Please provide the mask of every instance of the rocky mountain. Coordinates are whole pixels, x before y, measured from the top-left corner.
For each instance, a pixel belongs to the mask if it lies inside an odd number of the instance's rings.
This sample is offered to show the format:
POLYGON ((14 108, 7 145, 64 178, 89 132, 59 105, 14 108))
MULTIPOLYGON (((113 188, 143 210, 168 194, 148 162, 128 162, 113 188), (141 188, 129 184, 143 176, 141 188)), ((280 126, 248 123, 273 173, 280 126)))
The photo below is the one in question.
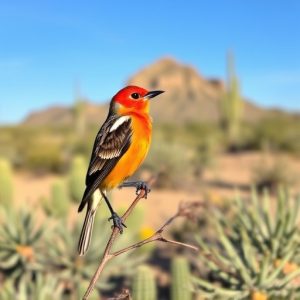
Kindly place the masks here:
MULTIPOLYGON (((153 117, 158 120, 165 122, 186 122, 209 121, 217 121, 220 117, 220 102, 225 89, 224 82, 219 79, 207 79, 202 76, 191 66, 181 64, 170 58, 165 58, 160 60, 140 71, 129 80, 129 84, 136 84, 149 89, 161 89, 166 91, 151 108, 153 117)), ((264 110, 263 110, 247 101, 245 101, 244 110, 246 119, 251 120, 256 120, 264 115, 264 110)))
MULTIPOLYGON (((218 79, 208 79, 203 77, 191 66, 182 64, 171 58, 163 58, 139 71, 128 80, 128 84, 133 84, 142 86, 150 90, 160 89, 166 91, 159 98, 155 99, 151 108, 151 114, 156 122, 167 123, 176 123, 209 121, 217 121, 220 117, 220 103, 225 87, 223 82, 218 79)), ((64 125, 71 124, 73 116, 72 108, 64 107, 52 107, 47 109, 30 114, 23 123, 27 125, 51 125, 55 124, 64 125)), ((97 105, 86 101, 85 106, 86 119, 89 123, 96 124, 100 124, 106 116, 108 103, 97 105)), ((256 121, 271 112, 254 105, 250 102, 245 100, 244 109, 244 118, 249 121, 256 121)))
MULTIPOLYGON (((74 117, 73 107, 54 106, 43 110, 31 113, 23 122, 23 124, 31 126, 38 126, 65 125, 69 125, 73 123, 74 117)), ((99 105, 92 103, 88 101, 84 101, 84 113, 87 124, 99 124, 99 126, 106 116, 108 107, 108 104, 103 104, 99 105)))

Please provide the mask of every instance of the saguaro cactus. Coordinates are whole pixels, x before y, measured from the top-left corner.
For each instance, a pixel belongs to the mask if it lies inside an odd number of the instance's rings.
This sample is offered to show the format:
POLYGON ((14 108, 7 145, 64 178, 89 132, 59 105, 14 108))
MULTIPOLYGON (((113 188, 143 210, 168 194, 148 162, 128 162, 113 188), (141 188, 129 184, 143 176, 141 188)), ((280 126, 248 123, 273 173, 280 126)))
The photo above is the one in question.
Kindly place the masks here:
POLYGON ((227 136, 230 145, 234 145, 237 143, 240 131, 240 126, 242 117, 243 109, 243 101, 240 94, 240 88, 238 79, 235 73, 234 64, 234 58, 232 53, 229 53, 227 59, 227 67, 228 71, 227 84, 227 90, 225 93, 221 102, 221 124, 227 136))
POLYGON ((191 300, 192 298, 191 276, 190 271, 190 267, 188 262, 186 258, 182 257, 176 257, 172 260, 171 269, 172 277, 171 288, 171 292, 172 300, 191 300))
POLYGON ((5 204, 11 205, 11 203, 13 199, 13 191, 12 172, 10 162, 4 159, 0 159, 0 205, 7 205, 5 204))
POLYGON ((76 202, 77 202, 81 201, 82 197, 85 187, 85 182, 86 168, 87 168, 85 159, 81 156, 75 156, 72 161, 69 180, 69 187, 71 198, 76 202))
POLYGON ((46 213, 55 217, 61 217, 66 215, 68 211, 70 203, 68 197, 66 188, 65 183, 63 180, 58 180, 52 184, 51 195, 50 199, 45 199, 43 202, 43 207, 46 213))
POLYGON ((149 267, 148 267, 144 265, 139 267, 138 266, 137 272, 135 275, 133 285, 133 300, 156 300, 157 298, 156 289, 156 285, 154 275, 152 271, 149 267))

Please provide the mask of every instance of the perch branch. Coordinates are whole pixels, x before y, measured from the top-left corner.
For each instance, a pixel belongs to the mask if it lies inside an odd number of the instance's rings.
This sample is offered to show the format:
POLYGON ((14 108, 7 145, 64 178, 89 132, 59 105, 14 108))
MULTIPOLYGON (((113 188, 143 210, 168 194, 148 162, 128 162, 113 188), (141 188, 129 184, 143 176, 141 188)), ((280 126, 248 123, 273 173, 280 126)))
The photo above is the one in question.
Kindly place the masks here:
MULTIPOLYGON (((150 237, 134 244, 117 251, 111 252, 112 247, 116 239, 120 233, 118 228, 113 228, 113 229, 98 267, 90 282, 89 286, 82 300, 87 300, 102 272, 107 262, 116 257, 122 254, 127 252, 138 248, 148 243, 156 241, 167 243, 188 248, 197 251, 201 255, 218 266, 225 272, 235 275, 230 268, 226 266, 217 258, 203 249, 197 247, 192 245, 169 239, 163 236, 164 230, 176 219, 180 217, 184 217, 190 220, 197 221, 197 215, 196 210, 200 207, 206 206, 207 204, 200 202, 190 202, 188 203, 184 203, 179 206, 177 213, 170 218, 150 237)), ((122 217, 122 221, 125 222, 126 220, 140 200, 145 197, 145 191, 141 190, 122 217)), ((150 181, 149 186, 153 183, 150 181)))
MULTIPOLYGON (((87 290, 83 296, 83 300, 87 300, 94 288, 96 283, 100 276, 107 262, 115 257, 120 255, 126 252, 133 250, 151 242, 158 241, 186 247, 196 251, 200 250, 196 247, 191 245, 168 239, 163 236, 163 233, 166 227, 179 217, 188 217, 191 213, 194 207, 201 205, 201 203, 196 203, 196 202, 185 206, 183 205, 180 206, 176 214, 169 219, 150 237, 144 240, 123 249, 113 252, 111 252, 112 247, 117 237, 119 236, 120 232, 118 228, 114 227, 103 254, 97 269, 91 280, 87 290)), ((125 222, 128 217, 132 212, 140 200, 145 197, 145 191, 141 190, 122 217, 122 221, 125 222)), ((149 181, 149 185, 153 184, 149 181)))

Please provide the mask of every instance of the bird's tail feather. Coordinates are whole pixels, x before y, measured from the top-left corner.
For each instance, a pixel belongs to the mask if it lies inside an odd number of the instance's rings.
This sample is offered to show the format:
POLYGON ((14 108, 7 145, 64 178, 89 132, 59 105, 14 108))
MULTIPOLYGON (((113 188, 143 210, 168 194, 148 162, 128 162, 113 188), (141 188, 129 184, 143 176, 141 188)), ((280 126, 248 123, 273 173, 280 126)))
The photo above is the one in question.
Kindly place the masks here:
POLYGON ((94 221, 96 213, 96 211, 102 197, 98 189, 94 194, 90 200, 83 225, 79 239, 78 246, 78 252, 80 256, 83 256, 86 252, 87 251, 90 244, 93 228, 94 221))
POLYGON ((92 210, 91 208, 87 208, 87 210, 83 226, 81 232, 78 245, 78 252, 80 256, 83 256, 86 252, 87 251, 90 244, 92 233, 95 216, 96 210, 92 210))

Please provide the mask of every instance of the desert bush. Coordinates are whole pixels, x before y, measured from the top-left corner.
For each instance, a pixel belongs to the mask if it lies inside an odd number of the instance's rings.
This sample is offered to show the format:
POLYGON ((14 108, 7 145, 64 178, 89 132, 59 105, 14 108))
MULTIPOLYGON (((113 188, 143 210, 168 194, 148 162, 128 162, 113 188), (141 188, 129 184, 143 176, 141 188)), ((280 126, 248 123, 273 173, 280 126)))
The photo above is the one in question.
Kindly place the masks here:
POLYGON ((290 171, 287 167, 287 163, 283 160, 279 158, 273 162, 269 162, 266 158, 252 168, 252 181, 259 191, 261 191, 265 188, 268 188, 271 192, 275 192, 280 185, 286 186, 290 186, 293 182, 293 176, 290 171))
POLYGON ((192 176, 192 166, 191 162, 192 156, 192 151, 187 146, 178 144, 172 144, 161 141, 152 144, 150 152, 148 157, 145 163, 145 168, 156 174, 158 174, 158 178, 156 182, 156 186, 160 188, 165 187, 179 187, 184 185, 184 180, 187 180, 188 176, 192 176))
POLYGON ((272 150, 277 150, 289 152, 293 153, 298 154, 300 153, 300 119, 295 117, 295 118, 288 116, 272 116, 274 117, 263 118, 255 127, 255 132, 253 142, 253 148, 257 149, 261 149, 267 147, 272 150))
POLYGON ((199 294, 204 296, 208 299, 255 299, 259 295, 265 297, 264 299, 294 299, 295 294, 300 291, 298 282, 300 274, 300 254, 299 250, 300 242, 300 231, 298 226, 299 218, 300 198, 292 198, 285 192, 281 190, 276 201, 272 202, 271 198, 266 194, 260 200, 254 190, 249 204, 243 199, 236 197, 236 212, 234 217, 229 220, 216 211, 214 216, 217 241, 213 244, 208 244, 198 235, 198 241, 203 254, 198 257, 208 268, 207 279, 196 277, 194 281, 199 290, 199 294))
POLYGON ((66 163, 65 159, 63 155, 63 150, 57 145, 50 143, 35 143, 28 148, 24 156, 24 162, 23 166, 33 171, 37 172, 48 172, 46 171, 55 172, 62 172, 65 168, 66 163))

